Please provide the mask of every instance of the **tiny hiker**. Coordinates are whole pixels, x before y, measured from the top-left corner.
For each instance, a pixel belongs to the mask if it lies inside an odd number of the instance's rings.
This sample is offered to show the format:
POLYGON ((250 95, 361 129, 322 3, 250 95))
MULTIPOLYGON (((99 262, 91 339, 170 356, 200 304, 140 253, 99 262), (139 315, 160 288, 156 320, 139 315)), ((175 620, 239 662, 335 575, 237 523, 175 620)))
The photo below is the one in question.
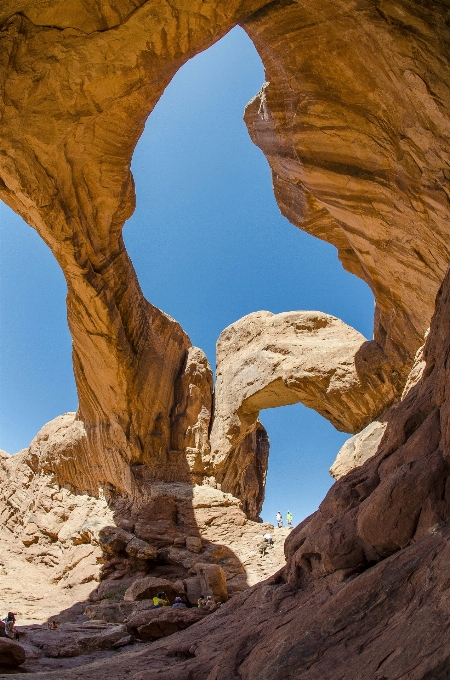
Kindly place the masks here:
POLYGON ((272 548, 273 546, 273 539, 271 534, 269 533, 267 533, 263 535, 263 538, 266 542, 268 546, 268 547, 272 548))
POLYGON ((287 521, 287 524, 288 528, 292 529, 292 521, 293 517, 291 512, 288 510, 286 517, 287 521))
POLYGON ((278 511, 276 517, 276 519, 278 527, 279 528, 283 527, 283 520, 282 515, 280 511, 278 511))
POLYGON ((172 607, 181 608, 186 608, 186 606, 182 601, 181 597, 177 596, 175 599, 174 603, 172 606, 172 607))
POLYGON ((259 543, 258 548, 258 550, 260 554, 260 555, 264 557, 268 548, 268 545, 265 539, 264 539, 259 543))

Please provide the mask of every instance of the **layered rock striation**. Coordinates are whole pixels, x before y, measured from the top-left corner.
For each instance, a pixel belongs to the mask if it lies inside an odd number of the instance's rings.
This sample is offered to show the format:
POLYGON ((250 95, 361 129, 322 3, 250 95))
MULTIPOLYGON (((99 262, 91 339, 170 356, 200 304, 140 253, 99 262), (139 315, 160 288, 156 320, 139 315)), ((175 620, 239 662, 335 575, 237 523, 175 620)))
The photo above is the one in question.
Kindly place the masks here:
POLYGON ((449 263, 448 214, 449 176, 448 163, 449 126, 448 37, 448 5, 444 2, 418 4, 409 0, 317 3, 308 0, 300 2, 275 2, 252 15, 243 25, 256 46, 265 66, 265 84, 246 110, 245 119, 253 141, 262 149, 271 166, 274 189, 280 209, 290 221, 310 233, 335 245, 344 268, 366 281, 376 297, 374 338, 398 374, 397 389, 404 380, 433 313, 435 297, 449 263))
MULTIPOLYGON (((132 680, 152 680, 162 675, 169 680, 182 680, 188 676, 201 680, 251 680, 262 677, 272 680, 288 680, 300 677, 309 680, 358 678, 362 680, 407 678, 411 680, 445 680, 450 667, 450 607, 448 583, 448 565, 450 553, 450 470, 449 423, 450 269, 437 299, 436 311, 424 350, 425 368, 416 385, 412 385, 389 419, 378 453, 335 483, 317 511, 293 530, 285 544, 287 563, 276 575, 242 594, 193 627, 142 652, 131 651, 113 662, 116 675, 132 668, 132 680)), ((99 680, 108 678, 113 664, 105 659, 85 667, 99 680)), ((66 679, 77 678, 76 672, 67 671, 66 679)))
POLYGON ((368 341, 358 332, 333 316, 318 312, 297 311, 274 315, 269 312, 255 312, 234 323, 222 332, 217 343, 217 376, 214 421, 211 434, 211 446, 215 466, 219 469, 222 461, 226 462, 232 450, 254 429, 261 409, 277 407, 300 402, 314 409, 326 418, 339 430, 358 432, 397 397, 391 379, 392 368, 378 345, 368 341))
MULTIPOLYGON (((175 2, 115 0, 79 2, 8 0, 0 8, 0 197, 35 228, 52 250, 64 273, 79 409, 45 426, 28 449, 12 458, 2 454, 2 534, 9 565, 20 564, 20 552, 36 563, 36 580, 50 596, 47 568, 62 589, 90 590, 92 611, 108 628, 83 620, 60 641, 68 653, 85 645, 107 656, 85 659, 87 671, 99 680, 133 673, 134 680, 195 678, 199 680, 318 678, 444 680, 450 664, 448 595, 450 406, 449 399, 450 274, 435 298, 449 263, 449 179, 450 94, 447 3, 375 0, 326 2, 267 0, 175 2), (318 313, 254 314, 226 329, 219 342, 219 379, 213 399, 210 365, 177 322, 145 300, 123 243, 120 230, 135 206, 130 160, 146 119, 172 76, 190 57, 212 44, 239 22, 247 30, 263 60, 267 81, 245 112, 249 132, 269 160, 279 207, 293 223, 336 246, 344 266, 369 284, 376 298, 374 340, 367 342, 337 319, 318 313), (248 546, 265 528, 254 521, 262 505, 269 439, 257 416, 261 408, 296 401, 310 404, 342 429, 355 432, 381 414, 387 425, 378 445, 362 433, 320 509, 293 531, 286 545, 287 565, 274 578, 246 592, 250 570, 258 581, 268 570, 251 562, 248 546), (122 595, 150 594, 148 579, 165 579, 192 602, 204 586, 236 597, 186 631, 183 614, 150 615, 148 606, 122 595), (150 641, 177 629, 175 638, 112 658, 114 645, 127 646, 140 628, 150 641), (436 298, 436 310, 422 355, 413 361, 432 316, 436 298), (117 607, 102 601, 107 593, 117 595, 117 607)), ((36 633, 30 654, 56 647, 36 633)), ((65 668, 64 677, 77 677, 78 671, 65 668)), ((46 677, 59 676, 49 665, 46 677)))

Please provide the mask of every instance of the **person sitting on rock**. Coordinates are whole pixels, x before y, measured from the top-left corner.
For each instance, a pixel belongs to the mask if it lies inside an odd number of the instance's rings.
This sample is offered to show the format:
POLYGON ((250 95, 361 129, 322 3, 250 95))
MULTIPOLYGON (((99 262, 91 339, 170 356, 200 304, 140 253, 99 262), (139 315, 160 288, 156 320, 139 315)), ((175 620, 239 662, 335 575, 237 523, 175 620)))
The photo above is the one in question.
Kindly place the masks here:
POLYGON ((8 612, 7 617, 3 621, 5 625, 5 633, 7 638, 13 639, 17 639, 18 635, 14 629, 15 623, 16 621, 14 612, 8 612))
POLYGON ((152 609, 159 608, 164 606, 168 606, 169 603, 165 593, 164 592, 160 592, 154 597, 153 598, 153 605, 152 609))
POLYGON ((213 597, 209 595, 206 598, 206 603, 204 609, 210 613, 212 613, 218 609, 222 604, 220 597, 217 603, 213 597))
POLYGON ((202 594, 198 600, 198 608, 202 608, 205 607, 206 603, 206 601, 203 595, 202 594))
POLYGON ((49 624, 49 629, 51 630, 55 630, 57 629, 57 625, 55 621, 51 621, 49 624))
POLYGON ((186 608, 186 606, 182 601, 181 597, 177 596, 175 598, 174 605, 173 603, 172 607, 177 607, 186 608))

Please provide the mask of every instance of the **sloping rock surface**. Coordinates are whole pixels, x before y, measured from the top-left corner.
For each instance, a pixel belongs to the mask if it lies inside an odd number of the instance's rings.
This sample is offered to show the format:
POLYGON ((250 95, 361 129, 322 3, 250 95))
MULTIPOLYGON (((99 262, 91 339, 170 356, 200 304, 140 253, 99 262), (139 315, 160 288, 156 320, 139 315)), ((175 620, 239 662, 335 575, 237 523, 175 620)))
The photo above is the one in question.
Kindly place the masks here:
MULTIPOLYGON (((450 594, 449 585, 450 541, 450 393, 450 367, 448 360, 450 341, 450 269, 437 299, 437 307, 424 350, 426 365, 420 381, 411 388, 390 419, 377 455, 342 478, 330 490, 318 511, 293 530, 286 543, 287 566, 271 579, 248 590, 193 627, 140 653, 131 652, 117 660, 113 670, 118 678, 124 668, 133 669, 132 680, 154 680, 163 673, 165 680, 184 680, 189 676, 201 680, 251 680, 262 677, 272 680, 321 680, 325 677, 340 680, 357 677, 366 680, 446 680, 450 667, 450 594)), ((85 668, 99 680, 107 679, 112 667, 106 659, 85 668)), ((77 677, 69 670, 67 680, 77 677)))
POLYGON ((448 4, 402 0, 359 1, 335 0, 291 2, 278 1, 256 12, 243 25, 263 60, 266 81, 257 97, 247 106, 245 118, 251 137, 263 151, 270 164, 275 194, 280 210, 292 223, 337 247, 342 266, 368 283, 376 299, 374 338, 404 381, 433 313, 435 297, 446 272, 450 256, 448 204, 449 174, 447 159, 450 130, 449 116, 450 98, 448 67, 448 4))
MULTIPOLYGON (((201 587, 197 564, 212 563, 224 569, 230 602, 185 631, 141 651, 97 650, 82 671, 54 665, 45 669, 44 678, 77 677, 183 680, 308 679, 445 680, 449 667, 448 555, 450 422, 449 376, 450 281, 442 286, 423 356, 423 372, 410 373, 449 262, 449 182, 450 94, 447 3, 380 0, 283 0, 129 1, 6 0, 0 10, 0 197, 40 233, 61 265, 68 287, 67 304, 79 401, 78 412, 49 425, 13 461, 1 455, 3 533, 9 569, 21 560, 16 547, 36 565, 36 589, 53 578, 70 588, 91 587, 94 599, 130 586, 130 580, 152 574, 180 581, 190 599, 201 587), (231 448, 213 458, 207 436, 214 415, 209 364, 176 321, 144 299, 120 232, 135 205, 130 160, 148 115, 177 69, 240 22, 252 38, 265 65, 266 82, 245 113, 250 133, 269 159, 279 208, 297 225, 337 246, 344 267, 368 282, 376 298, 374 346, 387 367, 386 389, 403 398, 390 418, 376 454, 336 482, 317 512, 293 531, 286 545, 287 566, 273 579, 246 592, 245 554, 264 526, 255 523, 262 500, 268 449, 266 432, 254 417, 251 428, 223 433, 231 448), (96 530, 114 523, 123 532, 102 552, 96 530), (243 548, 242 557, 209 539, 216 531, 243 548), (102 582, 93 588, 100 563, 102 582), (101 526, 88 526, 98 512, 101 526)), ((114 644, 129 644, 128 632, 114 644)))

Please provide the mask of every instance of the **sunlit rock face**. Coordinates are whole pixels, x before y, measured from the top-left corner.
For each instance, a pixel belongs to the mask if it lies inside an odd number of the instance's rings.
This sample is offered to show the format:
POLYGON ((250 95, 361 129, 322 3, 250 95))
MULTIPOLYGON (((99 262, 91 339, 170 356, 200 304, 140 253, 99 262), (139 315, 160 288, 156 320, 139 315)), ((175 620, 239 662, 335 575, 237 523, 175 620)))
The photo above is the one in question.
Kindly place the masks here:
MULTIPOLYGON (((0 113, 2 121, 0 147, 0 197, 36 229, 52 250, 64 273, 68 288, 68 320, 73 342, 73 361, 79 400, 78 417, 85 428, 88 449, 115 462, 91 469, 92 487, 108 482, 122 491, 136 493, 130 466, 145 465, 160 471, 164 466, 174 438, 179 446, 178 419, 171 434, 171 414, 189 401, 189 380, 179 378, 187 362, 191 342, 178 323, 145 300, 120 235, 123 223, 133 212, 135 199, 130 159, 147 117, 175 72, 182 64, 226 33, 231 27, 264 4, 262 0, 239 2, 181 2, 177 4, 117 1, 101 3, 16 1, 1 4, 0 113)), ((194 420, 185 424, 186 430, 210 419, 210 394, 205 393, 205 404, 197 400, 188 409, 194 420)))
POLYGON ((281 406, 300 402, 320 413, 341 431, 358 432, 395 399, 396 393, 390 379, 392 369, 380 347, 375 342, 367 342, 361 334, 335 317, 319 312, 298 311, 275 314, 268 312, 255 312, 241 319, 223 331, 217 342, 217 380, 215 396, 215 414, 211 440, 214 461, 217 466, 229 453, 254 427, 261 409, 281 406))
MULTIPOLYGON (((316 512, 294 529, 285 543, 286 567, 197 625, 142 652, 91 665, 89 671, 106 680, 108 672, 117 676, 133 667, 135 680, 155 680, 163 675, 172 680, 183 680, 188 676, 202 680, 251 680, 262 677, 274 680, 303 678, 310 680, 357 678, 372 680, 381 674, 388 680, 404 677, 413 680, 445 680, 450 666, 448 565, 450 556, 450 368, 448 360, 450 344, 450 269, 437 299, 436 310, 424 350, 425 369, 389 418, 378 453, 335 483, 316 512)), ((64 676, 70 680, 78 675, 70 670, 64 676)))
POLYGON ((253 40, 266 68, 266 82, 258 96, 248 105, 245 118, 252 139, 263 150, 271 166, 275 193, 280 209, 289 220, 310 233, 335 245, 344 267, 367 282, 376 296, 375 339, 400 375, 399 390, 431 318, 436 293, 446 271, 450 255, 448 203, 450 173, 448 162, 450 92, 448 78, 448 5, 443 2, 376 1, 358 2, 305 2, 276 2, 254 14, 243 26, 253 40))

